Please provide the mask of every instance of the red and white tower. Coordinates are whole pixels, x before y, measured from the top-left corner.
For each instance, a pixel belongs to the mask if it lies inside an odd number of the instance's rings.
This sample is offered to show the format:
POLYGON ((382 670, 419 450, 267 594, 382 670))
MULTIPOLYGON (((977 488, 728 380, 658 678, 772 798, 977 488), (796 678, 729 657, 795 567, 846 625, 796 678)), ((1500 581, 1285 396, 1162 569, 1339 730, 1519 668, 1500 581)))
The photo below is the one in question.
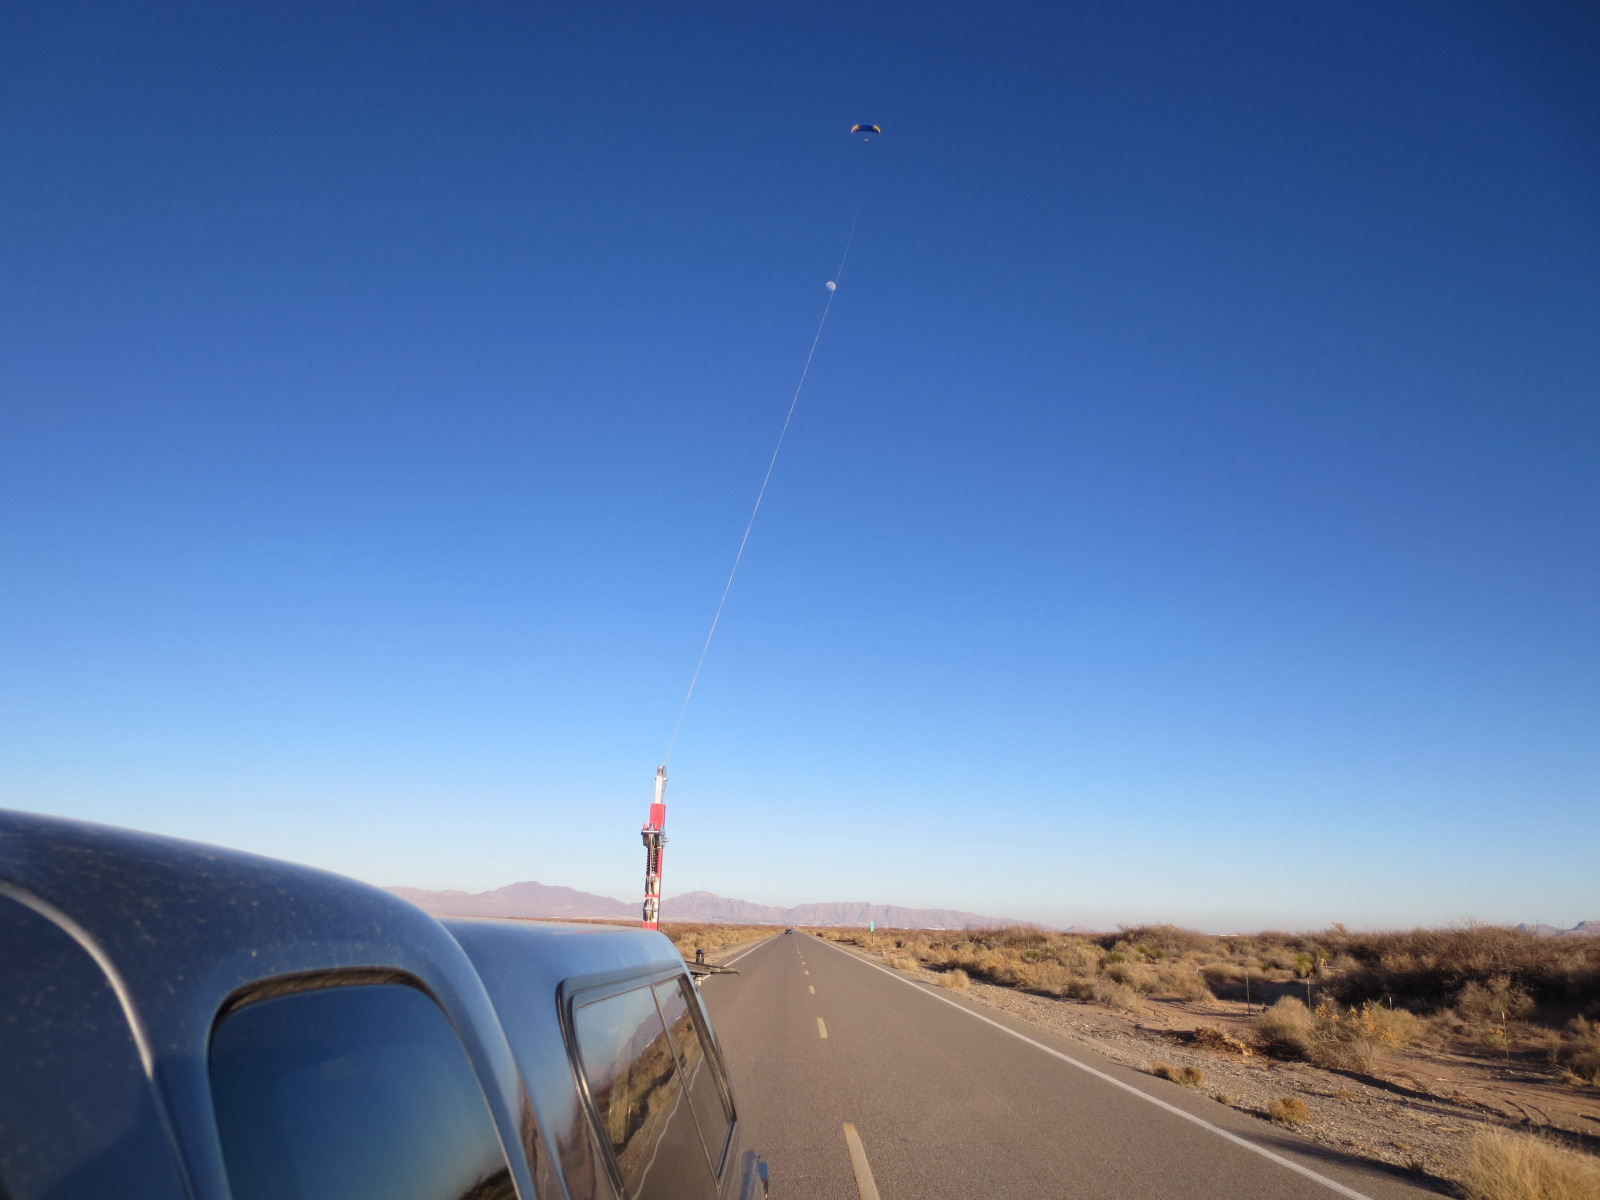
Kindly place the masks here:
POLYGON ((650 806, 648 819, 642 830, 642 837, 647 856, 642 926, 646 929, 658 929, 663 848, 667 840, 664 834, 665 813, 664 794, 667 779, 665 766, 659 766, 656 774, 654 803, 650 806))

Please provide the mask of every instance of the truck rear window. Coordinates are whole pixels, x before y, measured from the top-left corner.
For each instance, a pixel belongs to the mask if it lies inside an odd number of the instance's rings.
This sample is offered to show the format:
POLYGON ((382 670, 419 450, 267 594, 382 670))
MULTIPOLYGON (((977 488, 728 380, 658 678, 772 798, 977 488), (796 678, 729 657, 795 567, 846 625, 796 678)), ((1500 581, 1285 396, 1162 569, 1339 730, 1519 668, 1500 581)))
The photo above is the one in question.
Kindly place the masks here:
POLYGON ((425 994, 407 986, 385 984, 328 988, 291 994, 245 1006, 223 1020, 212 1039, 209 1067, 216 1117, 234 1200, 514 1200, 515 1193, 487 1104, 465 1053, 447 1018, 425 994))
POLYGON ((575 1005, 573 1022, 582 1068, 600 1123, 632 1200, 702 1200, 716 1195, 712 1166, 678 1071, 672 1044, 651 987, 643 986, 575 1005))

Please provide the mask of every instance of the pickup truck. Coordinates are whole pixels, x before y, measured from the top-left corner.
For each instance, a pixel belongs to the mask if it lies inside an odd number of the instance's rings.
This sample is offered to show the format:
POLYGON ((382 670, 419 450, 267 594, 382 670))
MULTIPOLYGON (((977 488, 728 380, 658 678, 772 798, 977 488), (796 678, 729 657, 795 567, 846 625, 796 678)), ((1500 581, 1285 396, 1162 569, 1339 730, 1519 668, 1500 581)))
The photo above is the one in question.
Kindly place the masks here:
POLYGON ((744 1200, 766 1194, 766 1163, 741 1144, 739 1118, 718 1044, 682 958, 662 934, 624 927, 486 919, 436 919, 387 892, 319 870, 223 849, 84 823, 0 810, 0 1200, 744 1200))

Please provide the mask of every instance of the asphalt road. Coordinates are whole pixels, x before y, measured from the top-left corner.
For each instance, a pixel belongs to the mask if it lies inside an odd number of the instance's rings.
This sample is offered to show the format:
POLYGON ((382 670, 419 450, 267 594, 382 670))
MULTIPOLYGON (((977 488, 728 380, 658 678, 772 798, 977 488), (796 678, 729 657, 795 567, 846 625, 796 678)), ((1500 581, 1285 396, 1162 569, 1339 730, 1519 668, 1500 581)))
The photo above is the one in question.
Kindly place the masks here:
POLYGON ((1337 1196, 1390 1200, 1437 1195, 1411 1181, 1289 1134, 1179 1086, 1112 1063, 1079 1046, 971 1001, 913 982, 844 950, 799 933, 776 936, 733 960, 740 974, 711 978, 702 990, 732 1075, 746 1147, 758 1149, 771 1164, 773 1200, 878 1200, 927 1200, 1024 1197, 1148 1200, 1248 1197, 1269 1200, 1330 1200, 1337 1196), (858 1183, 846 1125, 857 1131, 854 1162, 867 1166, 858 1183))

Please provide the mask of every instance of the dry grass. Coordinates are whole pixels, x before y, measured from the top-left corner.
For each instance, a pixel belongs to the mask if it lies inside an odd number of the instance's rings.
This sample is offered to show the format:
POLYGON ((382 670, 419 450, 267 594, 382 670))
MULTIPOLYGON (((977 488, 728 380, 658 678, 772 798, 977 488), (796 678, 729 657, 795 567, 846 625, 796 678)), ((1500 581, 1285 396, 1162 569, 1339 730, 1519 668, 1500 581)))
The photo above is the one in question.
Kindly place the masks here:
POLYGON ((957 968, 944 973, 939 979, 939 985, 954 990, 966 989, 970 987, 970 979, 964 970, 957 968))
POLYGON ((1151 1074, 1187 1087, 1198 1088, 1204 1085, 1205 1075, 1200 1069, 1192 1067, 1176 1067, 1157 1061, 1151 1064, 1151 1074))
POLYGON ((1477 1136, 1470 1151, 1464 1189, 1469 1200, 1593 1200, 1600 1195, 1600 1160, 1540 1138, 1510 1131, 1487 1130, 1477 1136))
POLYGON ((660 931, 670 939, 686 961, 693 961, 697 948, 704 948, 708 956, 727 947, 780 932, 772 927, 710 924, 662 923, 660 931))
POLYGON ((1262 1039, 1279 1054, 1339 1069, 1369 1071, 1384 1049, 1433 1038, 1465 1038, 1497 1056, 1514 1053, 1535 1058, 1574 1086, 1600 1086, 1600 1022, 1570 1019, 1577 1010, 1600 1019, 1600 938, 1539 938, 1510 928, 1479 926, 1354 935, 1339 925, 1317 933, 1217 937, 1168 925, 1130 927, 1105 935, 1068 935, 1032 927, 954 931, 814 929, 822 938, 911 959, 945 975, 960 969, 971 980, 1138 1013, 1153 999, 1179 1000, 1203 1006, 1216 998, 1269 1003, 1309 994, 1315 1003, 1294 1017, 1263 1018, 1262 1039))
POLYGON ((1265 1048, 1280 1057, 1302 1059, 1324 1068, 1371 1072, 1376 1054, 1385 1047, 1409 1044, 1423 1035, 1424 1023, 1412 1013, 1369 1003, 1358 1008, 1342 1009, 1336 1004, 1325 1002, 1312 1011, 1295 997, 1283 997, 1256 1018, 1256 1031, 1265 1048))
POLYGON ((1272 1100, 1268 1108, 1268 1116, 1274 1123, 1288 1127, 1294 1127, 1311 1122, 1313 1119, 1305 1103, 1297 1097, 1284 1097, 1272 1100))
MULTIPOLYGON (((1459 927, 1337 937, 1329 948, 1352 959, 1350 968, 1340 973, 1334 992, 1345 1003, 1391 997, 1418 1012, 1436 1011, 1487 992, 1516 1003, 1517 992, 1537 1003, 1588 1002, 1600 999, 1600 938, 1540 938, 1511 928, 1467 925, 1459 927)), ((1490 1000, 1486 1011, 1505 1007, 1490 1000)))
POLYGON ((1315 1016, 1297 998, 1285 997, 1257 1017, 1255 1022, 1257 1034, 1265 1048, 1281 1057, 1307 1058, 1312 1050, 1315 1016))
POLYGON ((1568 1023, 1564 1036, 1559 1035, 1553 1047, 1547 1041, 1547 1055, 1553 1056, 1564 1069, 1568 1079, 1579 1084, 1600 1087, 1600 1022, 1590 1021, 1580 1015, 1568 1023))

